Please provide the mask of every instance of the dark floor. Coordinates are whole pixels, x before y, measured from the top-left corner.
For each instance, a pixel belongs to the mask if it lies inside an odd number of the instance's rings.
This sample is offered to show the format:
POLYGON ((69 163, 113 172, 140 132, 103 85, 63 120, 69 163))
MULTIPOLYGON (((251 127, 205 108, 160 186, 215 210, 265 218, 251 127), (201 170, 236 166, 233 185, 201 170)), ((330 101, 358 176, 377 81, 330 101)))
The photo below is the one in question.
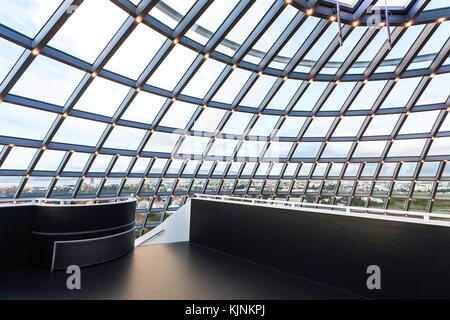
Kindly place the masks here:
POLYGON ((176 243, 139 247, 129 255, 108 263, 81 269, 81 290, 68 290, 66 286, 67 275, 64 271, 52 272, 23 270, 0 274, 0 299, 194 299, 353 299, 358 298, 345 293, 240 259, 188 243, 176 243))

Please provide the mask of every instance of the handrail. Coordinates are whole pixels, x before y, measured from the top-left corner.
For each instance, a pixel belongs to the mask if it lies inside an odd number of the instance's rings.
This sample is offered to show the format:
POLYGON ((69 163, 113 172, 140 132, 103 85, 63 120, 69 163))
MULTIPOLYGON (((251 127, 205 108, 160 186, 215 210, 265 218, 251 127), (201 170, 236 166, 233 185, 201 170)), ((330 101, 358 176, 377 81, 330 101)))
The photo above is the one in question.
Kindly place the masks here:
POLYGON ((0 206, 29 205, 57 206, 85 205, 94 205, 112 203, 122 202, 129 201, 136 201, 136 198, 131 196, 124 196, 120 197, 93 198, 30 198, 8 199, 0 199, 0 206))
POLYGON ((334 205, 301 202, 297 202, 282 200, 274 200, 238 197, 223 195, 215 195, 195 194, 194 198, 202 199, 217 200, 235 202, 241 202, 253 204, 270 205, 277 205, 301 210, 302 209, 321 209, 336 212, 345 212, 345 214, 372 214, 386 216, 394 216, 397 218, 418 218, 426 221, 430 221, 430 219, 449 219, 449 221, 441 221, 450 225, 450 214, 427 213, 425 212, 407 211, 384 209, 357 207, 334 205))

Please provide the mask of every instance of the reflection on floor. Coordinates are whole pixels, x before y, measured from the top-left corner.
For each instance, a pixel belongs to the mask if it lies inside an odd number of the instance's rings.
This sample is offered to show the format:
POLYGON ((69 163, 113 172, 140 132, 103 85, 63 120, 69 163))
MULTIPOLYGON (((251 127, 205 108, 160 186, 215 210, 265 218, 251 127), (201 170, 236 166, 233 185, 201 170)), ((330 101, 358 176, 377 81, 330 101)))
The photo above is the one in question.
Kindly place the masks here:
POLYGON ((191 243, 175 243, 138 247, 133 253, 112 262, 81 269, 81 290, 67 290, 66 280, 69 275, 62 271, 52 273, 43 271, 17 271, 0 274, 0 299, 354 299, 358 297, 345 293, 240 259, 204 248, 191 243))

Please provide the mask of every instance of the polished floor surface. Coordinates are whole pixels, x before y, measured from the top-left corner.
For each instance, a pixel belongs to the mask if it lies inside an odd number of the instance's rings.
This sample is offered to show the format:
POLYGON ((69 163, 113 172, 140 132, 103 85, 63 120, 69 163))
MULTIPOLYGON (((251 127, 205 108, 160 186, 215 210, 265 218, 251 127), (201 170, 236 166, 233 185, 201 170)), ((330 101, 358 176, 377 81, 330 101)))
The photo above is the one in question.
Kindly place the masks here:
POLYGON ((81 290, 67 290, 66 281, 69 275, 63 271, 53 272, 22 270, 0 274, 0 299, 187 299, 191 300, 202 299, 352 299, 359 298, 349 294, 247 261, 189 243, 176 243, 139 247, 128 255, 111 262, 81 269, 81 290))

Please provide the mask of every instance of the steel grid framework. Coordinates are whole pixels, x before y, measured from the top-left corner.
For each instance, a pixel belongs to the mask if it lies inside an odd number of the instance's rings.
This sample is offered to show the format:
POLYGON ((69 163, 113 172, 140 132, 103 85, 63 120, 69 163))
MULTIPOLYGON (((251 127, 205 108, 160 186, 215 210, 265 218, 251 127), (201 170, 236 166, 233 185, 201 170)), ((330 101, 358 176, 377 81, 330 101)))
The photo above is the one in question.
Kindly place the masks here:
MULTIPOLYGON (((216 50, 236 24, 255 3, 250 0, 240 0, 204 47, 185 35, 214 1, 198 0, 173 30, 148 14, 159 2, 152 0, 144 0, 137 6, 126 0, 110 0, 113 4, 125 11, 129 16, 95 61, 91 64, 47 45, 74 12, 68 8, 83 5, 83 0, 65 0, 40 31, 33 39, 0 24, 0 37, 26 49, 0 85, 0 101, 54 113, 58 115, 43 141, 0 135, 0 143, 5 145, 0 152, 0 176, 21 176, 13 198, 24 196, 23 191, 30 177, 52 177, 44 196, 50 198, 59 178, 70 177, 79 179, 68 198, 80 197, 79 191, 86 179, 101 178, 93 196, 103 196, 102 189, 108 178, 121 178, 120 182, 114 192, 119 196, 129 179, 140 178, 134 193, 140 196, 146 205, 137 210, 142 225, 151 226, 155 220, 150 220, 150 214, 159 214, 160 221, 193 193, 222 194, 234 194, 255 197, 289 197, 301 200, 369 206, 381 200, 384 208, 390 207, 392 201, 404 201, 403 209, 408 210, 416 201, 425 200, 424 211, 432 212, 438 186, 450 177, 443 174, 450 152, 440 155, 427 155, 435 138, 450 137, 450 131, 438 132, 449 112, 450 97, 438 104, 415 105, 434 77, 450 72, 450 65, 444 64, 449 55, 450 39, 436 52, 428 68, 407 70, 427 42, 448 17, 450 8, 422 12, 430 1, 412 1, 404 10, 396 10, 392 16, 392 43, 397 44, 410 26, 403 25, 411 20, 424 26, 414 43, 397 63, 394 72, 375 72, 389 54, 388 43, 384 43, 362 74, 347 73, 376 35, 385 29, 378 27, 367 28, 354 48, 337 68, 335 75, 320 74, 339 47, 339 38, 337 34, 318 59, 312 62, 310 73, 294 71, 319 39, 333 23, 329 18, 333 14, 333 3, 326 1, 294 1, 290 3, 276 0, 232 57, 216 50), (84 71, 85 75, 65 104, 60 106, 12 94, 11 90, 39 54, 84 71), (166 37, 165 41, 136 81, 103 68, 141 22, 166 37), (74 109, 76 104, 97 76, 129 87, 129 92, 112 117, 74 109), (197 56, 172 91, 149 85, 148 81, 176 45, 182 45, 196 52, 197 56), (106 128, 95 146, 76 145, 51 141, 68 116, 106 123, 106 128), (127 109, 141 91, 164 96, 166 101, 151 124, 121 119, 127 109), (289 4, 299 10, 257 65, 243 60, 248 53, 259 54, 253 47, 289 4), (214 59, 226 65, 203 99, 180 94, 207 59, 214 59), (282 71, 268 66, 311 14, 310 9, 321 19, 282 71), (136 150, 105 148, 104 144, 116 126, 144 129, 146 133, 136 150), (158 125, 176 100, 197 105, 192 117, 183 130, 158 125), (440 111, 431 132, 400 135, 401 128, 408 116, 415 113, 435 110, 440 111), (407 78, 420 78, 419 84, 404 107, 380 108, 399 80, 407 78), (213 101, 214 96, 237 68, 247 70, 252 73, 230 104, 213 101), (348 110, 366 84, 377 80, 385 80, 386 84, 369 110, 348 110), (1 169, 11 150, 17 146, 36 148, 36 152, 26 171, 1 169), (277 77, 258 107, 241 106, 242 100, 262 75, 277 77), (390 135, 363 136, 375 116, 395 113, 400 116, 390 135), (287 79, 303 80, 284 110, 266 108, 287 79), (154 132, 163 132, 177 135, 178 139, 171 153, 143 151, 154 132), (341 82, 356 83, 339 111, 321 111, 321 107, 341 82), (225 110, 225 114, 214 132, 196 131, 192 128, 203 112, 211 108, 225 110), (389 151, 396 140, 426 139, 420 155, 389 156, 389 151), (310 111, 298 111, 293 108, 315 81, 329 83, 310 111), (365 120, 358 131, 352 137, 334 137, 333 133, 343 119, 349 116, 366 116, 365 120), (51 149, 67 152, 55 172, 34 170, 45 151, 51 149), (249 113, 252 117, 241 135, 223 134, 222 130, 235 112, 249 113), (352 157, 360 142, 387 141, 380 157, 352 157), (201 154, 182 154, 178 152, 186 138, 193 136, 208 137, 209 141, 201 154), (276 137, 285 120, 291 116, 307 118, 296 137, 276 137), (253 136, 249 134, 262 115, 280 116, 269 136, 253 136), (335 117, 327 133, 321 137, 304 137, 312 121, 320 117, 335 117), (82 172, 67 172, 63 170, 74 152, 88 152, 90 156, 82 172), (346 157, 326 158, 322 156, 329 142, 352 142, 346 157), (230 156, 209 155, 210 150, 216 140, 222 138, 238 141, 230 156), (239 156, 239 151, 245 141, 265 142, 258 157, 239 156), (314 156, 294 157, 296 147, 305 142, 318 142, 322 144, 314 156), (273 142, 289 142, 293 145, 283 157, 264 157, 273 142), (89 172, 93 162, 101 153, 113 156, 105 172, 89 172), (133 157, 125 172, 113 173, 112 169, 120 155, 133 157), (433 176, 420 177, 422 166, 428 162, 440 162, 433 176), (407 162, 417 162, 413 176, 399 177, 401 166, 407 162), (132 173, 133 166, 139 158, 150 158, 145 173, 132 173), (423 180, 431 190, 426 196, 414 195, 415 186, 423 180), (156 159, 169 159, 159 174, 149 173, 156 159), (396 196, 395 184, 400 181, 410 182, 408 192, 396 196), (391 176, 379 176, 385 163, 392 163, 396 166, 391 176), (166 173, 172 161, 178 159, 184 160, 175 174, 166 173), (200 160, 192 174, 183 174, 185 166, 191 160, 200 160), (370 177, 362 175, 365 166, 371 163, 379 164, 370 177), (204 161, 214 161, 207 174, 198 173, 204 161), (329 176, 331 167, 339 163, 343 164, 339 175, 329 176), (353 163, 360 164, 355 174, 347 175, 347 167, 353 163), (143 193, 143 185, 155 178, 154 189, 143 193), (381 195, 377 190, 377 183, 389 182, 387 189, 381 195), (228 172, 234 162, 243 162, 236 174, 228 172), (226 162, 225 169, 217 176, 214 171, 219 162, 226 162), (336 182, 333 191, 322 190, 327 181, 336 182), (243 175, 244 165, 256 163, 249 174, 243 175), (264 174, 257 174, 258 168, 265 163, 270 163, 264 174), (276 175, 269 174, 276 163, 283 163, 276 175), (367 190, 360 192, 357 184, 369 181, 367 190), (321 175, 314 175, 317 166, 327 164, 321 175), (312 164, 308 173, 299 175, 303 165, 312 164), (175 189, 180 180, 187 183, 180 192, 175 189), (339 190, 343 181, 350 181, 348 190, 339 190), (294 171, 285 175, 287 167, 298 163, 294 171), (172 199, 178 199, 176 206, 172 205, 172 199)), ((344 6, 342 31, 344 43, 354 30, 365 25, 367 8, 377 1, 359 0, 353 8, 344 6)))

